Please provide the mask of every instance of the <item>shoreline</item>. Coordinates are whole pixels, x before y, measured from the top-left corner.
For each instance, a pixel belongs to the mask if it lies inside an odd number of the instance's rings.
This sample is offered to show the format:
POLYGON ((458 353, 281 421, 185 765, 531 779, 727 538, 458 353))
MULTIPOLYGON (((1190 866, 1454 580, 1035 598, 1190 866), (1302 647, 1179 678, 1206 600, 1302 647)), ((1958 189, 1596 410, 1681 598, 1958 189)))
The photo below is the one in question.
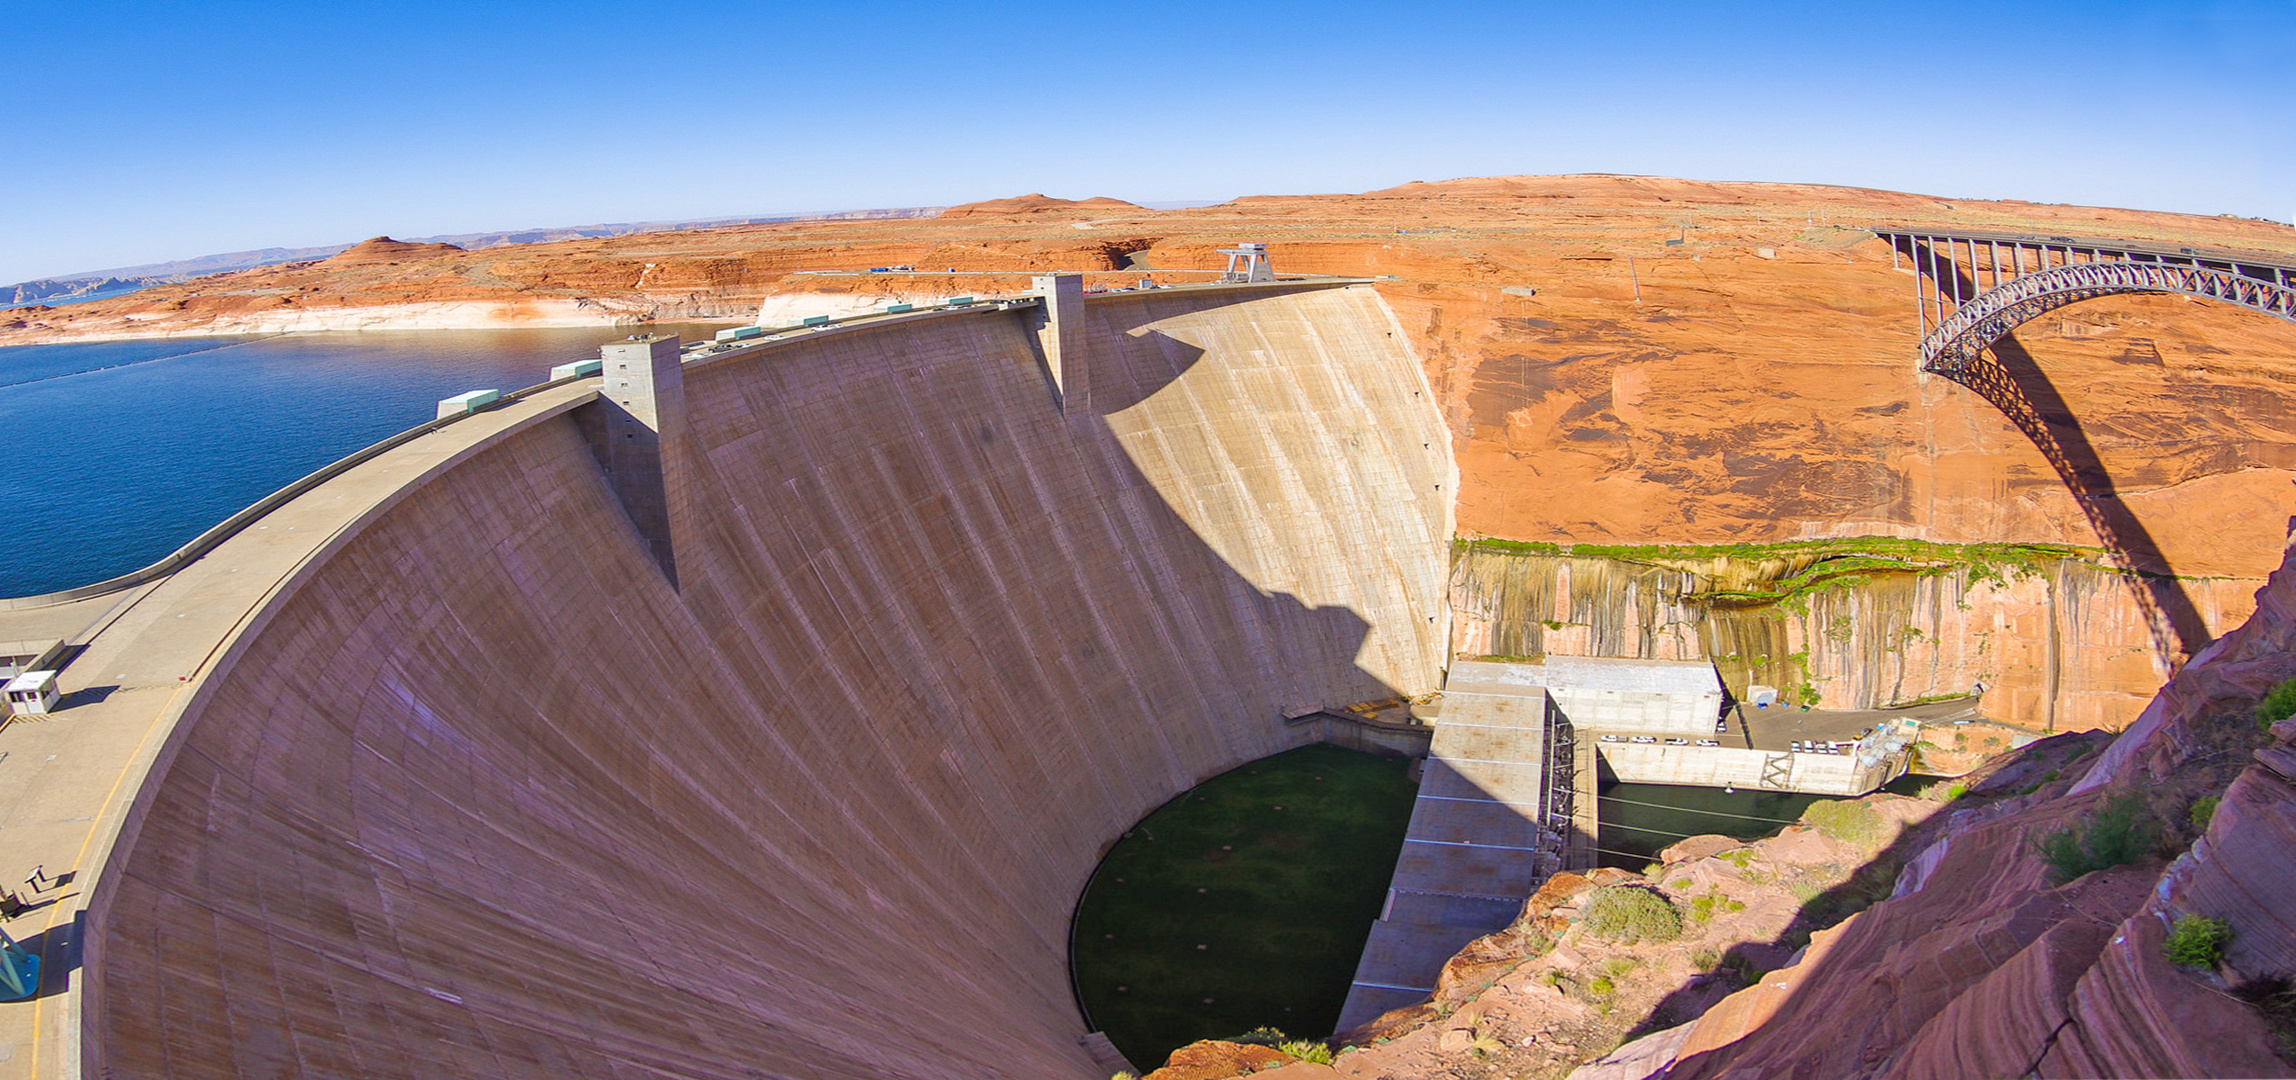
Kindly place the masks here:
POLYGON ((650 321, 739 322, 735 317, 648 319, 642 311, 608 307, 593 300, 555 300, 545 301, 435 301, 297 311, 270 311, 240 315, 218 315, 196 323, 171 323, 166 316, 137 313, 109 317, 81 332, 66 326, 0 332, 0 347, 196 337, 217 337, 394 330, 456 330, 553 329, 639 325, 650 321))
POLYGON ((697 315, 638 308, 592 299, 430 301, 311 310, 272 310, 242 315, 217 315, 197 323, 171 321, 168 314, 132 312, 90 320, 86 330, 65 326, 0 330, 0 347, 189 338, 373 331, 552 329, 635 326, 666 322, 749 325, 776 318, 792 321, 809 315, 861 315, 895 302, 939 303, 947 297, 910 290, 879 290, 870 292, 812 292, 772 294, 753 304, 743 304, 743 314, 697 315))

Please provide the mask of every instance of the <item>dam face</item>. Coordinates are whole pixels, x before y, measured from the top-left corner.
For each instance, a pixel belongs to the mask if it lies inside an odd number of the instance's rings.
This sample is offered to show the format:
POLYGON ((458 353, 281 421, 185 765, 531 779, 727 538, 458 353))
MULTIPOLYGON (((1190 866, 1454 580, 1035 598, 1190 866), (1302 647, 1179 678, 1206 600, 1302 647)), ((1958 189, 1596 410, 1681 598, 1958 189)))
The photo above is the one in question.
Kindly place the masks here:
POLYGON ((592 447, 601 405, 593 398, 502 429, 380 499, 281 582, 203 669, 134 798, 90 900, 79 1006, 82 1074, 1098 1078, 1066 975, 1069 912, 1104 847, 1140 816, 1204 777, 1309 740, 1285 711, 1435 689, 1449 631, 1443 609, 1453 480, 1448 437, 1402 331, 1368 286, 1275 286, 1114 294, 1084 306, 1090 408, 1061 410, 1022 313, 985 311, 885 320, 686 366, 688 428, 673 589, 608 486, 592 447))

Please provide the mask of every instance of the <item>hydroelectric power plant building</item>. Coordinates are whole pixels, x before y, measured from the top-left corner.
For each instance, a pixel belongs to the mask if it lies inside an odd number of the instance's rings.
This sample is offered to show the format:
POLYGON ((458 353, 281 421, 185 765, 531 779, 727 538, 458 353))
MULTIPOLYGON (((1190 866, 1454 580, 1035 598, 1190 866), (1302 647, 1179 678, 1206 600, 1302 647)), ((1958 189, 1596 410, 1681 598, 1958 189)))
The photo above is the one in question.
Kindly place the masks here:
POLYGON ((1366 284, 1325 279, 1083 295, 1065 278, 1029 298, 856 319, 677 352, 631 341, 566 377, 429 423, 270 498, 144 575, 4 606, 0 638, 70 641, 57 714, 7 731, 0 870, 45 869, 44 904, 7 925, 45 965, 34 997, 0 1005, 0 1075, 1071 1077, 1102 1080, 1066 973, 1068 916, 1105 845, 1145 813, 1205 777, 1316 738, 1287 713, 1438 689, 1447 638, 1444 592, 1454 476, 1449 437, 1402 329, 1366 284))
POLYGON ((1596 860, 1598 777, 1641 783, 1843 795, 1865 794, 1903 773, 1919 724, 1908 720, 1873 725, 1849 746, 1757 748, 1754 725, 1732 709, 1715 666, 1705 662, 1553 656, 1527 662, 1453 660, 1447 669, 1440 722, 1432 735, 1423 779, 1383 910, 1367 941, 1338 1024, 1345 1031, 1429 996, 1446 961, 1476 938, 1515 923, 1525 898, 1558 871, 1591 869, 1596 860))

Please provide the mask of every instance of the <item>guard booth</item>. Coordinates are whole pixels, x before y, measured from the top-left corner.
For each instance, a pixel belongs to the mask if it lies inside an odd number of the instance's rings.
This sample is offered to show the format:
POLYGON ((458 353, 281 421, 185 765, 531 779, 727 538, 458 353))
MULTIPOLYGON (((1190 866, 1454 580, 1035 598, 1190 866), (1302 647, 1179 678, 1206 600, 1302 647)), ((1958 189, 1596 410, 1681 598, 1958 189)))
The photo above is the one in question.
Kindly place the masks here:
POLYGON ((8 681, 5 688, 11 715, 43 715, 54 711, 58 698, 57 671, 27 671, 8 681))

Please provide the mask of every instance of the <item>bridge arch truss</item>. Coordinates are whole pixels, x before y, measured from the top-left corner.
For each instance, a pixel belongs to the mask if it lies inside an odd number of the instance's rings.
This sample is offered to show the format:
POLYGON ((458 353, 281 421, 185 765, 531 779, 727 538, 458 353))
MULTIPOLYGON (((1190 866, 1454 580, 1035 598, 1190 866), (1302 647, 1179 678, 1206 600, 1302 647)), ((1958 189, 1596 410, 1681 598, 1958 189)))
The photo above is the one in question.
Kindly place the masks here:
POLYGON ((2112 479, 2078 425, 2059 422, 2069 413, 2054 386, 2006 336, 2019 325, 2053 309, 2096 297, 2128 293, 2182 294, 2222 300, 2296 322, 2296 257, 2115 241, 1879 229, 1901 270, 1910 259, 1921 326, 1920 369, 1960 383, 2001 410, 2048 461, 2099 538, 2121 567, 2133 598, 2144 613, 2159 658, 2171 671, 2206 644, 2210 636, 2206 622, 2173 576, 2139 569, 2144 556, 2158 554, 2158 544, 2116 493, 2112 479))
POLYGON ((1893 261, 1910 259, 1916 280, 1916 303, 1921 326, 1920 368, 1964 383, 1985 352, 2015 327, 2050 310, 2100 296, 2129 293, 2167 293, 2209 297, 2296 322, 2296 257, 2060 237, 2043 238, 1979 233, 1876 232, 1893 247, 1893 261))

